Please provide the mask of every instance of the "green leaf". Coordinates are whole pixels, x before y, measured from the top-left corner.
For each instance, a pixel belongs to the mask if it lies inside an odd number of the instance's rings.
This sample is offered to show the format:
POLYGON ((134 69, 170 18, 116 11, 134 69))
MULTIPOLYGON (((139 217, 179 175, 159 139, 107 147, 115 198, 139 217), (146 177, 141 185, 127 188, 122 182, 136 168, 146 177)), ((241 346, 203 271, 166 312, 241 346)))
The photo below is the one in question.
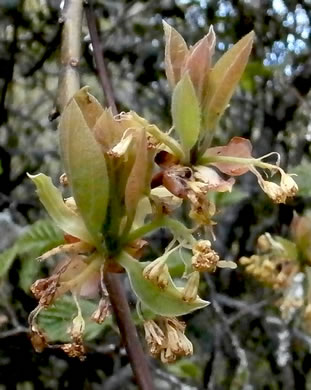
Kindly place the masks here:
POLYGON ((207 306, 210 303, 199 298, 192 302, 188 303, 183 300, 181 291, 176 287, 170 278, 169 283, 165 289, 161 289, 153 283, 143 277, 143 270, 147 263, 140 263, 125 252, 124 252, 118 257, 117 261, 126 269, 133 290, 137 296, 146 307, 158 315, 167 316, 178 316, 183 315, 207 306))
POLYGON ((249 57, 254 37, 254 32, 250 32, 238 42, 219 59, 210 73, 208 82, 208 86, 204 111, 204 127, 206 132, 214 132, 217 124, 219 120, 226 108, 243 73, 249 57))
POLYGON ((198 138, 200 130, 201 113, 198 99, 188 72, 186 72, 173 91, 172 102, 172 114, 174 127, 180 138, 182 144, 185 150, 190 150, 195 144, 198 138))
MULTIPOLYGON (((109 193, 109 180, 106 165, 105 157, 90 128, 86 119, 88 116, 88 105, 79 105, 75 95, 67 106, 62 115, 59 126, 61 150, 66 173, 73 192, 75 201, 87 228, 98 246, 100 245, 101 230, 105 219, 107 209, 109 193)), ((80 100, 81 93, 88 93, 84 90, 80 90, 77 95, 80 100)))
POLYGON ((87 229, 82 218, 65 205, 61 193, 53 184, 51 178, 41 173, 36 175, 28 175, 35 184, 37 188, 37 192, 40 200, 46 209, 48 213, 57 226, 64 232, 81 239, 81 240, 94 245, 94 241, 87 229))
MULTIPOLYGON (((67 330, 70 328, 73 319, 77 314, 77 309, 73 299, 69 296, 64 296, 55 302, 55 304, 40 312, 38 319, 39 326, 43 331, 47 333, 48 339, 53 342, 59 341, 60 342, 67 342, 71 340, 67 330)), ((108 317, 102 325, 97 324, 90 319, 92 313, 96 310, 97 306, 94 302, 79 298, 79 302, 85 322, 85 329, 84 338, 86 341, 90 341, 94 339, 106 328, 111 325, 111 317, 108 317)))
POLYGON ((0 254, 0 278, 1 278, 5 277, 10 268, 13 263, 14 259, 16 258, 18 247, 19 246, 15 245, 14 246, 4 251, 0 254))
POLYGON ((64 237, 62 231, 50 220, 39 220, 28 227, 26 231, 18 240, 18 254, 28 254, 29 256, 38 257, 43 253, 55 247, 64 243, 64 237))

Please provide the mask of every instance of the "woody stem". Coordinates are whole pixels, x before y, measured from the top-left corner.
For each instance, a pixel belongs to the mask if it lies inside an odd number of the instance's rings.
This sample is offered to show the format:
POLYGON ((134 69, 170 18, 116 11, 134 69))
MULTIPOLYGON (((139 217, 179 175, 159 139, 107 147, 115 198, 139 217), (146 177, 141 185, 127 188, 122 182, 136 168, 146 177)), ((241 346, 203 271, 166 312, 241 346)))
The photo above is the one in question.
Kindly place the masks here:
MULTIPOLYGON (((144 353, 138 337, 136 329, 133 321, 125 292, 120 279, 119 275, 108 272, 104 273, 104 280, 116 320, 118 326, 128 355, 133 372, 137 381, 138 387, 142 390, 153 390, 152 378, 148 365, 148 361, 144 353)), ((113 90, 107 71, 102 49, 96 26, 96 19, 90 1, 85 5, 85 12, 94 52, 94 56, 98 74, 105 95, 108 103, 115 115, 117 114, 117 110, 114 97, 113 90)))

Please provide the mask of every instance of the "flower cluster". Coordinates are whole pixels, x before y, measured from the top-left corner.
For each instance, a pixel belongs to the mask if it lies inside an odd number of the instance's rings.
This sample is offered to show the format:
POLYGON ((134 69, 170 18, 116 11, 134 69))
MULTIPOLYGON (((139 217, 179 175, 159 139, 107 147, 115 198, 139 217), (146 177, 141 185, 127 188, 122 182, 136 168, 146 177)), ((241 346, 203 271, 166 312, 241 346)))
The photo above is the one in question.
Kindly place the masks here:
POLYGON ((144 326, 146 341, 152 356, 159 357, 163 363, 171 363, 175 361, 177 357, 193 355, 193 348, 192 344, 184 334, 186 326, 184 322, 178 321, 175 317, 167 318, 163 317, 157 320, 159 321, 149 320, 144 322, 144 326))

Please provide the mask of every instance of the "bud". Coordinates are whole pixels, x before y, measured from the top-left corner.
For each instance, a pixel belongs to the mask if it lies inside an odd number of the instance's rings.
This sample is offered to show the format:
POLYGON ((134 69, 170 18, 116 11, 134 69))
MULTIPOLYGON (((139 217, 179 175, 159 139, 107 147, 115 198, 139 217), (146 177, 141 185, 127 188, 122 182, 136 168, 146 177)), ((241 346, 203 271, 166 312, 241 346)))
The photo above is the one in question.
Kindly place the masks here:
POLYGON ((283 190, 281 186, 273 182, 266 181, 262 179, 259 183, 264 192, 276 203, 285 203, 287 196, 286 192, 283 190))
POLYGON ((200 278, 200 276, 199 272, 195 271, 190 274, 185 287, 183 291, 183 300, 187 302, 189 302, 194 301, 197 297, 198 290, 200 278))
POLYGON ((73 340, 78 342, 82 341, 83 333, 85 329, 85 322, 80 311, 80 309, 78 315, 74 318, 72 322, 72 326, 70 327, 69 332, 73 340))
POLYGON ((143 273, 144 278, 149 280, 163 289, 168 286, 169 274, 168 268, 166 264, 167 257, 165 256, 166 257, 161 257, 157 259, 148 265, 144 268, 143 273))
POLYGON ((219 257, 217 253, 212 249, 211 250, 211 245, 210 241, 206 240, 201 240, 196 243, 192 249, 193 253, 192 261, 192 265, 194 269, 200 272, 215 272, 216 268, 219 261, 219 257))
POLYGON ((259 251, 265 253, 271 250, 272 247, 271 242, 266 234, 260 235, 257 241, 257 247, 259 251))

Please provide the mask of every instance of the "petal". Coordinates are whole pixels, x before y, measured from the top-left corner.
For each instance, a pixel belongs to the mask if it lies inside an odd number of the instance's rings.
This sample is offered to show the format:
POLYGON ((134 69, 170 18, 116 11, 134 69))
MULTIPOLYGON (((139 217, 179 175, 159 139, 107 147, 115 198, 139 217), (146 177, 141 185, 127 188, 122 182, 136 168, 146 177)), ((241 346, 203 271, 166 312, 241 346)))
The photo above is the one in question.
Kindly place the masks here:
POLYGON ((194 177, 199 180, 207 184, 207 189, 210 190, 220 192, 224 192, 229 191, 230 193, 235 182, 234 178, 225 179, 221 177, 222 176, 218 174, 216 170, 210 167, 200 166, 196 166, 195 169, 194 177))

